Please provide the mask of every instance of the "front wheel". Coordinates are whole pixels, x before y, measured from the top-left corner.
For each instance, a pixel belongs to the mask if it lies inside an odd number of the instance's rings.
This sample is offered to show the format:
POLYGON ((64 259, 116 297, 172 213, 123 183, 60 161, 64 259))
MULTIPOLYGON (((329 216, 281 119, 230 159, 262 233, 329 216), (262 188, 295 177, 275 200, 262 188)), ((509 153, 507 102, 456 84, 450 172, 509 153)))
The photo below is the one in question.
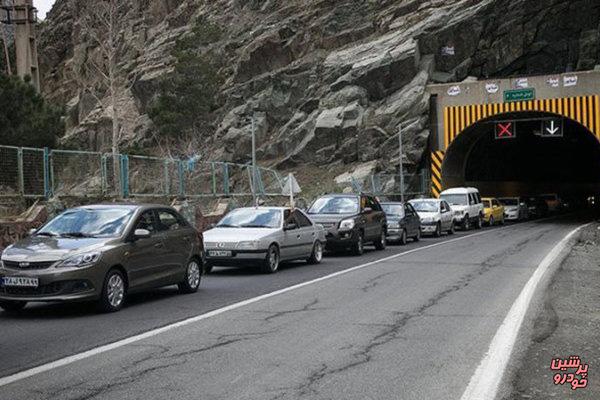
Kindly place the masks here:
POLYGON ((436 231, 435 229, 434 237, 438 238, 441 237, 442 231, 441 222, 438 222, 436 226, 436 231))
POLYGON ((359 231, 357 240, 355 244, 353 245, 352 252, 354 255, 359 256, 363 254, 364 252, 364 240, 362 232, 360 232, 359 231))
POLYGON ((417 233, 414 237, 414 242, 416 242, 420 241, 421 237, 421 228, 419 227, 417 231, 417 233))
POLYGON ((450 235, 454 235, 456 229, 454 220, 453 220, 450 225, 450 229, 448 230, 448 234, 450 235))
POLYGON ((321 242, 320 241, 316 241, 313 246, 313 249, 310 257, 307 259, 307 263, 312 265, 319 264, 321 263, 323 256, 323 246, 321 242))
POLYGON ((115 312, 120 310, 124 305, 126 293, 126 286, 125 279, 121 271, 114 269, 108 272, 105 278, 99 303, 99 307, 102 312, 115 312))
POLYGON ((277 272, 279 267, 280 257, 279 249, 276 244, 272 244, 268 249, 266 257, 264 261, 261 269, 263 273, 271 274, 277 272))
POLYGON ((407 243, 407 233, 406 229, 403 229, 400 239, 399 243, 402 245, 406 245, 407 243))
POLYGON ((470 229, 470 218, 468 214, 466 215, 465 216, 462 225, 463 230, 465 231, 469 231, 470 229))
POLYGON ((27 301, 18 301, 2 300, 4 301, 0 301, 0 308, 9 313, 16 313, 22 310, 27 305, 27 301))
POLYGON ((386 233, 385 229, 382 228, 380 237, 374 243, 375 248, 378 250, 385 250, 387 244, 386 233))
POLYGON ((480 214, 480 216, 478 216, 475 227, 477 228, 475 229, 481 229, 483 225, 483 219, 480 214))
POLYGON ((202 268, 197 260, 193 259, 187 263, 187 265, 185 277, 183 281, 178 284, 178 287, 181 293, 188 294, 197 292, 200 284, 201 278, 201 274, 202 268))

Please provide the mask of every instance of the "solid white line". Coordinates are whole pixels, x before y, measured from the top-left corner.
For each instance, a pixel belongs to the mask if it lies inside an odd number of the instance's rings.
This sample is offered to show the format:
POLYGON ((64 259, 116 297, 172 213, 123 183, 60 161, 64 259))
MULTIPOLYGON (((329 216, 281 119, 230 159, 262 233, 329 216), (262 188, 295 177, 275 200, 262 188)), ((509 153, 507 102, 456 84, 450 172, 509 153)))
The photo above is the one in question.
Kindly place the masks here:
POLYGON ((495 400, 502 379, 516 341, 517 336, 537 286, 548 269, 568 245, 572 237, 580 230, 590 224, 585 224, 573 230, 558 243, 546 256, 538 266, 515 301, 491 342, 488 351, 477 368, 460 400, 495 400))
POLYGON ((233 310, 285 293, 299 289, 303 287, 327 280, 377 264, 401 257, 416 252, 456 242, 462 240, 509 228, 511 226, 493 230, 488 230, 425 246, 407 251, 343 270, 321 277, 236 303, 193 317, 174 323, 104 345, 70 356, 7 376, 0 378, 0 387, 28 378, 41 373, 45 372, 103 353, 161 334, 174 329, 195 323, 218 315, 233 310))

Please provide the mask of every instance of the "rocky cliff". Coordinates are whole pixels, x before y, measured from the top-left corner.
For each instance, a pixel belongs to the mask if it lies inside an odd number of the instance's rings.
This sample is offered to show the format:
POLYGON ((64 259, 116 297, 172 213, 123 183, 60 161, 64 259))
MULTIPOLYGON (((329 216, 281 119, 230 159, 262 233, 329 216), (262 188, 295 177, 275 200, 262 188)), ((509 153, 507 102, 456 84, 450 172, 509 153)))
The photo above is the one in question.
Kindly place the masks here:
MULTIPOLYGON (((126 75, 119 104, 125 112, 123 143, 151 147, 155 129, 147 115, 148 107, 156 93, 157 80, 170 70, 173 60, 169 53, 174 41, 188 30, 196 18, 218 25, 223 33, 217 43, 211 44, 212 52, 222 58, 224 81, 218 107, 211 115, 211 134, 199 141, 197 151, 202 157, 245 162, 249 159, 251 115, 255 117, 261 162, 286 168, 307 164, 331 167, 379 160, 373 168, 390 169, 398 161, 394 136, 401 121, 411 126, 405 131, 406 163, 416 168, 423 162, 428 144, 428 98, 424 89, 428 82, 461 81, 468 77, 502 77, 520 74, 534 74, 593 68, 600 61, 600 2, 595 0, 123 0, 128 4, 124 29, 126 43, 120 55, 120 68, 126 75)), ((79 22, 92 1, 58 0, 42 28, 40 41, 45 95, 66 105, 68 124, 67 140, 95 148, 107 148, 110 123, 97 104, 101 99, 82 94, 82 85, 93 85, 93 76, 78 76, 82 63, 98 51, 79 22)))

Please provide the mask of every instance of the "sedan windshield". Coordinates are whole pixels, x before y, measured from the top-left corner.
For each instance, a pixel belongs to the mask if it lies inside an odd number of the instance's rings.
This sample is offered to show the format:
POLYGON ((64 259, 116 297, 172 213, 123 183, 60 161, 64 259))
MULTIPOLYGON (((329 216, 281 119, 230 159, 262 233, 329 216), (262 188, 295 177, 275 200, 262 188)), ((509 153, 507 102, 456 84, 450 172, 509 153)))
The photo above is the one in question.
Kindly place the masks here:
POLYGON ((412 205, 415 210, 419 212, 438 212, 439 210, 439 203, 434 201, 414 201, 416 202, 411 202, 412 205))
POLYGON ((441 196, 441 199, 445 200, 448 203, 452 205, 468 205, 468 203, 467 196, 463 194, 446 194, 441 196))
POLYGON ((354 196, 347 196, 343 197, 323 197, 316 200, 307 212, 310 214, 355 214, 359 212, 359 206, 358 197, 354 196))
POLYGON ((276 209, 251 209, 238 209, 231 212, 224 217, 217 225, 217 227, 228 228, 226 227, 243 228, 279 228, 281 225, 281 211, 276 209))
POLYGON ((510 206, 516 206, 519 204, 519 200, 516 198, 501 198, 503 199, 499 199, 499 200, 503 205, 510 206))
POLYGON ((134 209, 113 208, 91 209, 79 208, 66 211, 53 219, 38 231, 35 235, 46 236, 58 236, 79 238, 92 237, 115 237, 120 235, 129 221, 134 212, 134 209))
POLYGON ((404 215, 404 205, 400 204, 381 204, 382 207, 386 215, 391 216, 399 217, 403 217, 404 215))

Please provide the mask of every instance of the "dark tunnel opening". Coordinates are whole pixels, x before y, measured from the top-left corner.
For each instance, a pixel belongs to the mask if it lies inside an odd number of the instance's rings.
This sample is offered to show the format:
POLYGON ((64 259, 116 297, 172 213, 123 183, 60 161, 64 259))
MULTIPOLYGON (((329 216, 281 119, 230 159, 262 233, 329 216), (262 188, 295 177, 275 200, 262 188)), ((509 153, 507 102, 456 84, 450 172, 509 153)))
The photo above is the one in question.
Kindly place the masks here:
POLYGON ((498 115, 476 123, 461 133, 448 148, 442 168, 442 177, 445 187, 472 186, 479 188, 482 193, 489 196, 523 196, 547 193, 556 193, 562 196, 588 196, 598 194, 600 186, 600 143, 588 129, 577 122, 561 116, 542 112, 517 112, 498 115), (542 121, 562 120, 563 137, 550 137, 541 135, 544 128, 542 121), (503 121, 514 121, 515 138, 496 139, 496 124, 503 121))

